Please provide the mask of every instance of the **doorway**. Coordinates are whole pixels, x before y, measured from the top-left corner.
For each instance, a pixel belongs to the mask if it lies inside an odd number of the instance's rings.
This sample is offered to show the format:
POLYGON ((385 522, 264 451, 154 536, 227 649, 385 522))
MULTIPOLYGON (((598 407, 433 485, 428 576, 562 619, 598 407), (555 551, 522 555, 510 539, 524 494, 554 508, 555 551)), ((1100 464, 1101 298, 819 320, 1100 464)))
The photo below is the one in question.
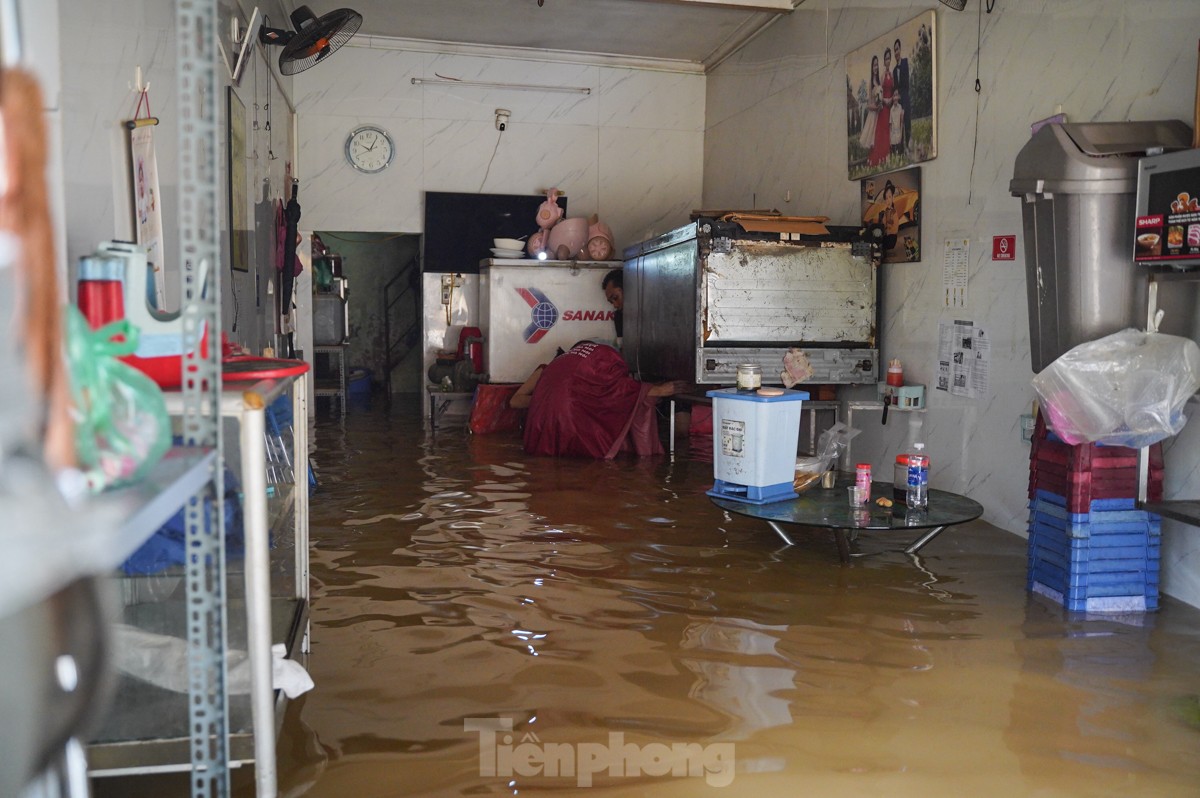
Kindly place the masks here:
POLYGON ((340 256, 342 275, 347 280, 348 340, 346 356, 352 393, 368 379, 372 393, 418 393, 422 387, 420 338, 421 314, 420 234, 319 231, 318 235, 328 251, 340 256))

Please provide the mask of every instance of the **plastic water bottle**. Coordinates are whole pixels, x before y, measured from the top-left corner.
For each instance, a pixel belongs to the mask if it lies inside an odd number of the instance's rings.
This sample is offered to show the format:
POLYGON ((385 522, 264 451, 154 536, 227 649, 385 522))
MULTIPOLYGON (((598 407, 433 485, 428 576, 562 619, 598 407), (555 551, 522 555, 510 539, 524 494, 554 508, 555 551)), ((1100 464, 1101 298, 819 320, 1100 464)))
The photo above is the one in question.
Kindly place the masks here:
POLYGON ((924 508, 928 506, 928 478, 929 458, 922 453, 924 447, 924 443, 917 443, 913 445, 917 451, 909 456, 906 503, 909 508, 924 508))

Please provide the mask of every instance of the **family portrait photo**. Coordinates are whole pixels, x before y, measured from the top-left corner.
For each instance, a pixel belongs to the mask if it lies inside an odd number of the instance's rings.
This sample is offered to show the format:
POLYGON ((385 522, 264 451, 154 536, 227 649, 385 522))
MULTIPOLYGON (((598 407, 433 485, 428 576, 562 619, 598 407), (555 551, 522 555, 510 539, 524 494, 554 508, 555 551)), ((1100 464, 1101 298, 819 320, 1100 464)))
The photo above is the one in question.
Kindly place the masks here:
POLYGON ((849 179, 854 180, 899 169, 936 157, 936 125, 935 12, 930 10, 849 54, 846 61, 847 77, 846 88, 849 179))

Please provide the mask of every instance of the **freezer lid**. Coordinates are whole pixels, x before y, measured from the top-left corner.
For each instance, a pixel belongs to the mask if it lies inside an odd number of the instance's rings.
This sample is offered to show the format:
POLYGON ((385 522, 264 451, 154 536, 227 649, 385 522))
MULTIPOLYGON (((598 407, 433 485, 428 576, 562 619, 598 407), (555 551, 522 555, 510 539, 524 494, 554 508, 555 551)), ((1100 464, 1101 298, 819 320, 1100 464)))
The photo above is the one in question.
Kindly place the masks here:
POLYGON ((655 251, 671 247, 687 241, 696 239, 698 227, 697 223, 693 222, 658 236, 627 247, 623 253, 625 261, 633 260, 655 251))

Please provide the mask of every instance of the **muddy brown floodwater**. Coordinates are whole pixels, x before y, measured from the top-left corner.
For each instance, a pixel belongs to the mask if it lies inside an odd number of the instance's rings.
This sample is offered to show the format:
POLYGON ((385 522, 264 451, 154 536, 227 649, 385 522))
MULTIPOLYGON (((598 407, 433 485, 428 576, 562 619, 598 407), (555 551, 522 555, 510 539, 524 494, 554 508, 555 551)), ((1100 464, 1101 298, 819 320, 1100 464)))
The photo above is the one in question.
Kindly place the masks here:
POLYGON ((308 665, 317 689, 289 705, 280 740, 280 794, 318 798, 565 793, 662 796, 1128 796, 1200 794, 1200 733, 1194 725, 1200 680, 1200 611, 1167 598, 1158 613, 1114 618, 1072 616, 1026 591, 1024 540, 980 522, 952 528, 911 560, 888 535, 861 536, 856 546, 871 555, 840 566, 830 532, 799 532, 789 549, 762 523, 722 513, 703 494, 712 482, 712 464, 697 456, 588 462, 526 457, 515 435, 471 436, 461 429, 426 433, 419 409, 400 407, 352 411, 343 424, 321 420, 314 435, 321 485, 312 502, 312 646, 308 665))

